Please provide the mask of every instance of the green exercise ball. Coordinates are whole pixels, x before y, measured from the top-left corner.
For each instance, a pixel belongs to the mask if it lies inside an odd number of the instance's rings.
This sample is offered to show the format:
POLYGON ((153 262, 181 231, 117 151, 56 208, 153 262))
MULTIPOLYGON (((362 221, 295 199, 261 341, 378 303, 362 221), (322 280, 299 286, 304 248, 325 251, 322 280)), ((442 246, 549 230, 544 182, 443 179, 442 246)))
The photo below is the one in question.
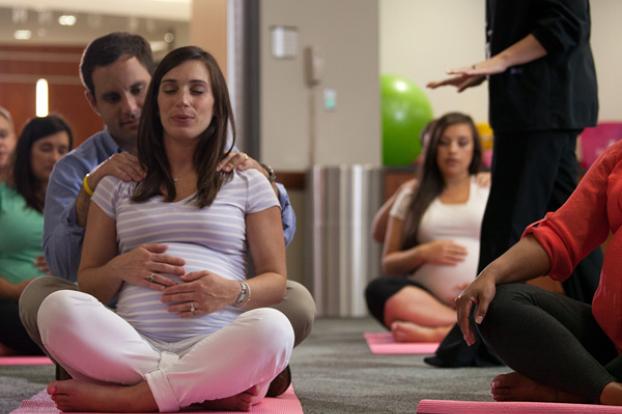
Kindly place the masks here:
POLYGON ((381 76, 381 105, 382 127, 382 159, 385 166, 409 166, 415 161, 421 150, 419 136, 422 130, 433 117, 431 105, 425 93, 411 81, 400 76, 386 74, 381 76))

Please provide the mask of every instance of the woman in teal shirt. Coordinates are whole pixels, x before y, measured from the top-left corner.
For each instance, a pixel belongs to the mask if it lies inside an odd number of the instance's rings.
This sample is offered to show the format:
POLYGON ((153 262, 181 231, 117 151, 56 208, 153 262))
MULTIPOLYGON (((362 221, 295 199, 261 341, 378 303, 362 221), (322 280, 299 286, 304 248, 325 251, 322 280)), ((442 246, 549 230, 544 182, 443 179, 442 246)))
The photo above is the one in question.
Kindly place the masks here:
POLYGON ((11 173, 6 182, 0 184, 0 263, 0 348, 0 352, 8 353, 37 354, 42 352, 29 338, 20 322, 18 310, 18 300, 21 293, 31 279, 47 273, 47 267, 42 256, 43 206, 48 179, 56 162, 72 148, 72 131, 63 119, 54 115, 44 117, 34 118, 25 125, 18 141, 12 161, 11 173))

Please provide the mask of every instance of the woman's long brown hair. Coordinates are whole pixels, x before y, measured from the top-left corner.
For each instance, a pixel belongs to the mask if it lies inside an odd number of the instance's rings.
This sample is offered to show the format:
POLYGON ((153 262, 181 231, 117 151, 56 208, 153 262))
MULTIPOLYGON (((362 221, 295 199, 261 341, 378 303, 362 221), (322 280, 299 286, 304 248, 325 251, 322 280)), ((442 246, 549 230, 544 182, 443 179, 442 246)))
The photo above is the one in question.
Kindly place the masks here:
POLYGON ((446 114, 437 120, 432 130, 430 141, 426 148, 424 164, 418 175, 418 184, 408 209, 404 227, 402 249, 407 249, 418 244, 417 237, 421 220, 424 214, 434 199, 440 195, 445 187, 445 180, 438 166, 437 159, 438 148, 441 138, 448 127, 458 124, 466 124, 470 127, 473 140, 473 156, 468 168, 469 174, 473 175, 479 171, 481 164, 481 146, 478 132, 471 117, 462 113, 452 112, 446 114))
POLYGON ((137 149, 139 162, 146 173, 146 178, 136 186, 132 197, 133 201, 142 202, 164 193, 165 201, 173 201, 176 197, 176 190, 163 140, 163 127, 160 119, 157 99, 162 79, 172 69, 189 60, 196 60, 204 63, 209 73, 210 87, 214 98, 213 117, 208 127, 199 136, 193 159, 193 165, 197 173, 197 193, 193 199, 200 208, 211 205, 221 187, 229 176, 216 171, 219 161, 226 157, 233 147, 236 137, 234 119, 225 79, 215 59, 212 55, 198 47, 189 46, 176 49, 167 54, 156 68, 146 96, 138 133, 137 149), (226 148, 228 129, 230 125, 232 132, 232 142, 230 148, 226 148))

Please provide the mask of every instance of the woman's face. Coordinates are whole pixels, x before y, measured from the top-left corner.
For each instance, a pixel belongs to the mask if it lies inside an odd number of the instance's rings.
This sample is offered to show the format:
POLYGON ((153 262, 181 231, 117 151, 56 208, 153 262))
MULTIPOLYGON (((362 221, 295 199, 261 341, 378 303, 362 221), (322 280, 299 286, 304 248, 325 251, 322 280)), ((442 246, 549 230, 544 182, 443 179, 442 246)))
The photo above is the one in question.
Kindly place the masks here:
POLYGON ((442 134, 438 143, 437 152, 437 163, 440 171, 445 178, 450 178, 462 176, 469 173, 469 166, 472 160, 473 156, 474 145, 472 132, 468 123, 461 123, 452 125, 446 128, 442 134))
POLYGON ((48 179, 56 162, 64 155, 68 152, 70 139, 66 131, 61 131, 42 138, 33 143, 31 150, 31 166, 33 174, 37 180, 44 182, 48 181, 48 179))
POLYGON ((203 62, 198 60, 188 60, 166 73, 162 79, 158 93, 158 105, 165 138, 171 138, 179 140, 188 140, 196 138, 208 127, 212 119, 214 102, 208 70, 203 62))
POLYGON ((0 170, 7 167, 16 144, 16 138, 14 130, 12 123, 2 116, 0 116, 0 170))

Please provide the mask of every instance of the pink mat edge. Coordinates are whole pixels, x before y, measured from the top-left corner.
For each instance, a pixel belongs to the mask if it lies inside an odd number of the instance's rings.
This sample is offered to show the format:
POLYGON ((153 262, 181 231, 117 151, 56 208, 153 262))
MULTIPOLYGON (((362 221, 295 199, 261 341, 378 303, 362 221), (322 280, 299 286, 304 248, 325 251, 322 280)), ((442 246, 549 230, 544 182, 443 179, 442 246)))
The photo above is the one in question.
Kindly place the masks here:
MULTIPOLYGON (((255 413, 257 414, 268 413, 281 414, 279 413, 296 414, 303 414, 302 406, 300 401, 294 390, 293 383, 279 398, 266 398, 259 404, 253 407, 249 413, 255 413), (271 406, 278 405, 275 407, 271 406)), ((10 414, 61 414, 63 413, 56 409, 47 393, 45 388, 26 400, 23 400, 18 408, 10 412, 10 414), (30 401, 34 407, 25 407, 30 401)), ((192 411, 193 414, 234 414, 239 412, 226 411, 228 412, 214 411, 192 411)), ((73 414, 96 414, 94 413, 82 413, 76 412, 73 414)), ((109 413, 95 413, 98 414, 111 414, 109 413)), ((134 413, 124 413, 128 414, 134 413)))
POLYGON ((404 354, 421 355, 434 354, 440 343, 400 343, 394 342, 390 332, 364 332, 363 335, 371 352, 374 354, 404 354))
POLYGON ((7 357, 0 357, 0 366, 19 365, 50 365, 54 363, 47 357, 43 356, 9 356, 7 357))
POLYGON ((603 414, 615 414, 622 413, 622 407, 598 405, 561 403, 527 402, 505 402, 483 401, 436 400, 431 400, 423 399, 417 405, 416 410, 416 414, 440 414, 459 413, 463 412, 471 414, 489 414, 500 413, 533 414, 549 413, 553 414, 557 413, 570 414, 568 413, 603 414))

